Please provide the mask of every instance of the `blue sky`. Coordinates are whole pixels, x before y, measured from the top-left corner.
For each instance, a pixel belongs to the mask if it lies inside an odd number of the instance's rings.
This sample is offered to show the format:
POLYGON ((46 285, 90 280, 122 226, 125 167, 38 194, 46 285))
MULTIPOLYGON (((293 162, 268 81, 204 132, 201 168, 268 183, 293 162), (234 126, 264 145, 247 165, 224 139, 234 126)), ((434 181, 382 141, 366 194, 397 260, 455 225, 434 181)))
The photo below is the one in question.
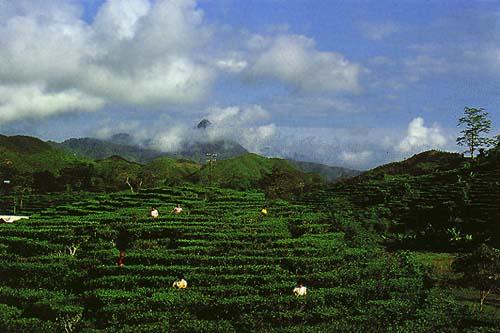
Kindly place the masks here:
POLYGON ((27 1, 0 1, 0 133, 33 135, 52 140, 88 136, 105 138, 120 132, 132 133, 136 140, 166 151, 174 151, 187 142, 201 139, 193 127, 202 118, 209 118, 214 124, 203 139, 212 140, 226 138, 239 141, 249 150, 270 156, 291 157, 361 169, 404 158, 428 149, 456 150, 457 122, 465 106, 482 107, 489 111, 496 135, 500 128, 500 1, 440 1, 226 0, 141 0, 79 1, 73 0, 27 1))

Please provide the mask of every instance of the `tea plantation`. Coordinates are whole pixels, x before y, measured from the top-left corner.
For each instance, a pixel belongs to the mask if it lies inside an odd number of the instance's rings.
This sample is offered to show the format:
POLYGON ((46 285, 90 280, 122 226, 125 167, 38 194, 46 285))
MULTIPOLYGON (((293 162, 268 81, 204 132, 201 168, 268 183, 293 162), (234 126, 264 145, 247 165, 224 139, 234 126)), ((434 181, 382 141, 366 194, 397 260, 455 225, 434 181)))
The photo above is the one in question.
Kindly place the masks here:
POLYGON ((293 204, 283 201, 267 203, 262 193, 187 186, 147 190, 135 193, 90 194, 59 198, 33 197, 26 209, 31 209, 31 219, 0 225, 0 332, 454 332, 458 331, 494 332, 498 323, 481 317, 452 300, 445 291, 434 288, 425 271, 408 252, 388 252, 372 242, 355 242, 338 228, 336 220, 308 204, 293 204), (123 268, 117 265, 116 238, 121 230, 126 230, 131 238, 123 268), (299 282, 308 287, 307 296, 296 296, 291 292, 299 282), (174 289, 171 284, 180 277, 188 281, 188 289, 174 289), (151 206, 159 208, 160 217, 154 220, 148 216, 151 206), (183 214, 173 215, 168 213, 179 202, 184 209, 183 214), (261 218, 259 211, 266 204, 270 215, 261 218))

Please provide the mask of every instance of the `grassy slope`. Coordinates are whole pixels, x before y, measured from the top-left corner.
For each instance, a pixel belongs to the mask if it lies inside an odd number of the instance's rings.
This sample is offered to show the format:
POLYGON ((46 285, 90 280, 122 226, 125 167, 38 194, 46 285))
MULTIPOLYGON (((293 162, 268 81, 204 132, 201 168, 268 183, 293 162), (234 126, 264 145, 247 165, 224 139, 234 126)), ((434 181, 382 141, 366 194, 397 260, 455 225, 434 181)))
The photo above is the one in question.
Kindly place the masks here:
POLYGON ((116 156, 112 156, 105 159, 95 161, 96 169, 103 175, 109 175, 110 177, 114 174, 128 173, 131 174, 138 174, 143 166, 138 163, 128 161, 122 157, 116 156))
MULTIPOLYGON (((453 202, 457 208, 463 208, 468 199, 467 213, 471 216, 486 221, 491 226, 500 215, 500 185, 497 180, 500 175, 500 160, 486 159, 475 161, 471 168, 464 168, 465 162, 460 155, 433 151, 429 151, 415 156, 405 161, 392 163, 372 170, 351 179, 345 180, 331 188, 327 195, 343 196, 360 208, 366 208, 372 206, 384 206, 391 210, 393 219, 404 221, 409 219, 416 220, 418 212, 411 208, 434 208, 439 209, 453 202)), ((428 219, 429 215, 425 214, 420 219, 428 219)))
MULTIPOLYGON (((432 278, 436 284, 448 290, 453 296, 457 300, 461 303, 477 310, 478 305, 479 291, 472 288, 456 287, 457 282, 460 278, 459 274, 453 272, 452 267, 452 263, 456 258, 456 254, 450 253, 426 252, 415 252, 414 255, 417 261, 428 268, 432 278)), ((485 301, 483 312, 487 315, 496 320, 500 320, 500 294, 492 293, 485 301)))
POLYGON ((361 171, 344 168, 332 166, 317 163, 298 161, 292 160, 288 160, 291 164, 295 166, 304 172, 309 173, 316 173, 322 176, 328 181, 335 181, 341 179, 350 178, 358 175, 362 173, 361 171))
POLYGON ((460 154, 430 150, 413 156, 405 160, 398 162, 394 162, 374 168, 352 179, 352 182, 358 182, 362 180, 380 177, 384 175, 402 175, 402 174, 414 176, 423 175, 436 172, 442 172, 459 168, 463 165, 464 160, 460 154))
MULTIPOLYGON (((252 153, 248 153, 237 157, 226 160, 218 161, 213 164, 212 171, 212 180, 213 184, 217 184, 223 186, 227 186, 231 183, 241 182, 242 188, 245 188, 245 184, 254 185, 272 172, 274 168, 278 168, 284 171, 298 173, 305 177, 307 176, 285 160, 274 158, 266 158, 252 153)), ((202 183, 208 183, 210 178, 210 168, 207 163, 200 170, 197 175, 202 183)))
POLYGON ((25 154, 31 154, 38 153, 44 151, 51 150, 51 146, 39 139, 33 137, 23 136, 8 136, 0 135, 0 147, 1 147, 8 151, 25 154))
POLYGON ((47 170, 57 174, 60 169, 75 163, 90 163, 91 161, 87 159, 74 156, 58 150, 54 149, 48 144, 36 138, 23 136, 18 136, 8 137, 0 135, 0 150, 1 162, 10 161, 14 169, 22 173, 34 172, 47 170))
POLYGON ((152 175, 156 179, 165 180, 171 182, 179 181, 192 174, 198 171, 202 166, 190 160, 177 159, 179 160, 167 157, 160 157, 150 162, 144 166, 142 170, 143 174, 148 175, 152 175))

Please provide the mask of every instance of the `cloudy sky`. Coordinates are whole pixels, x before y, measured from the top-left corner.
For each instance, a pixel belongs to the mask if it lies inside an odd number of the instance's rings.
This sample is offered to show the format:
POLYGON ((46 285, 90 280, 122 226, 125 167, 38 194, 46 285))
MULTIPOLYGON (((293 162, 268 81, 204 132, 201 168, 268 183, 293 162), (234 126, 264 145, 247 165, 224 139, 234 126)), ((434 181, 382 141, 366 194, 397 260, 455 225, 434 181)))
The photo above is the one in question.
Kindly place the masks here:
POLYGON ((174 151, 197 136, 192 126, 205 117, 214 124, 206 135, 211 139, 231 138, 238 141, 251 151, 271 156, 290 157, 361 169, 404 158, 428 149, 456 150, 457 122, 465 106, 484 107, 489 113, 497 134, 500 127, 500 1, 460 0, 408 1, 263 0, 0 0, 0 134, 26 134, 59 141, 72 137, 106 137, 122 132, 132 133, 138 141, 146 140, 159 150, 174 151))

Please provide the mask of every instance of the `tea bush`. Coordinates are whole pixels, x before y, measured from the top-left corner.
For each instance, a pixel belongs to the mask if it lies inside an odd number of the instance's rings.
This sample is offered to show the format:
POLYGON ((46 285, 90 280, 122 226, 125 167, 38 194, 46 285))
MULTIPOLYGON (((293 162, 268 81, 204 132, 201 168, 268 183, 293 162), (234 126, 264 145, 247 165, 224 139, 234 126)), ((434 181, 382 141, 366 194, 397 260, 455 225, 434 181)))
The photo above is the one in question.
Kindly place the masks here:
MULTIPOLYGON (((379 246, 376 231, 366 223, 375 216, 373 212, 359 214, 340 203, 333 214, 318 211, 316 207, 277 200, 269 204, 261 193, 183 186, 130 193, 97 194, 39 211, 28 220, 22 220, 10 225, 0 224, 0 331, 5 332, 253 332, 350 332, 354 331, 407 332, 450 331, 480 327, 479 321, 466 320, 459 306, 436 293, 426 281, 426 271, 406 252, 389 253, 379 246), (121 230, 127 230, 130 240, 126 252, 124 268, 117 266, 118 250, 115 246, 121 230), (308 286, 307 297, 297 297, 291 292, 298 282, 308 286), (166 213, 179 201, 185 208, 185 214, 173 215, 166 213), (172 283, 182 277, 188 281, 188 289, 172 289, 172 283), (149 208, 154 205, 161 211, 158 219, 149 218, 149 208), (267 205, 269 215, 261 218, 259 210, 267 205)), ((494 327, 495 322, 486 322, 485 327, 494 327)))

